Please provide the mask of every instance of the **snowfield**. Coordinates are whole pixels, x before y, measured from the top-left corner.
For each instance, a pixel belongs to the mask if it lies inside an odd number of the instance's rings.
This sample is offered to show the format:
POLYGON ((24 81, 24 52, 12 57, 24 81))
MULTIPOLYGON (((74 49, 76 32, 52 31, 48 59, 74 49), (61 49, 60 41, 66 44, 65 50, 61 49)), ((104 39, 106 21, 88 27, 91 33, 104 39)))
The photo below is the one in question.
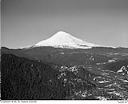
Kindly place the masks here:
POLYGON ((33 46, 35 47, 46 46, 50 46, 58 48, 74 48, 72 49, 76 48, 79 48, 86 49, 94 47, 98 47, 100 45, 97 45, 90 43, 87 42, 77 38, 73 36, 68 33, 61 31, 58 32, 48 39, 41 41, 33 46))

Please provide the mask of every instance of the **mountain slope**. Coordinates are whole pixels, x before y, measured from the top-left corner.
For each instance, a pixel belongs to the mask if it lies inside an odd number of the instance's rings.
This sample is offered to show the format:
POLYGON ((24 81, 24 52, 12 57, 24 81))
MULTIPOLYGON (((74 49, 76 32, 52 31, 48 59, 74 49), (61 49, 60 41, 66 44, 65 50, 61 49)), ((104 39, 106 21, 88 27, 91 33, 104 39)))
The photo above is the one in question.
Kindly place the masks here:
POLYGON ((64 93, 66 92, 64 86, 63 88, 62 83, 55 77, 59 74, 57 70, 53 69, 50 65, 45 64, 35 61, 24 58, 18 57, 14 55, 10 54, 3 54, 1 58, 2 58, 1 66, 2 68, 2 78, 1 99, 4 100, 20 100, 25 99, 23 100, 46 99, 64 99, 66 95, 64 93))
POLYGON ((58 32, 54 35, 48 39, 41 41, 38 43, 34 45, 34 47, 47 46, 57 47, 62 48, 80 48, 84 49, 99 46, 91 43, 89 43, 87 42, 77 38, 73 36, 68 33, 61 31, 59 32, 58 32))

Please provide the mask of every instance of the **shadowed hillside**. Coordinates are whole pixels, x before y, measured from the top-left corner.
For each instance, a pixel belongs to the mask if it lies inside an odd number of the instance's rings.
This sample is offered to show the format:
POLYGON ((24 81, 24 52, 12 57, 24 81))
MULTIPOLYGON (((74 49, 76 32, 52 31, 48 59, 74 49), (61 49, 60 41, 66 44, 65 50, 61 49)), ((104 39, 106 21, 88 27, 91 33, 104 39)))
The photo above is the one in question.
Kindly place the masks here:
POLYGON ((2 95, 2 99, 63 99, 65 96, 65 90, 61 83, 56 77, 58 73, 57 71, 53 69, 48 65, 43 64, 38 62, 32 61, 24 58, 20 58, 16 56, 9 54, 8 55, 4 54, 3 54, 1 58, 2 58, 2 95))

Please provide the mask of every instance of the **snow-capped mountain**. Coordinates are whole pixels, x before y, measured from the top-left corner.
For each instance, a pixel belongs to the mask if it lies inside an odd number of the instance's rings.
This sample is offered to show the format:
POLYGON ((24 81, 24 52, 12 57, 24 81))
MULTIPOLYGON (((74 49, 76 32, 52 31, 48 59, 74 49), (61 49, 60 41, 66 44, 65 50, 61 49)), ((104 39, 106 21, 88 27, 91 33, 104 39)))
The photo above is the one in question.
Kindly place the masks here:
POLYGON ((48 39, 41 41, 34 45, 34 47, 49 46, 59 48, 79 48, 86 49, 94 47, 98 47, 100 45, 97 45, 90 43, 87 42, 77 38, 68 33, 61 31, 58 32, 48 39))

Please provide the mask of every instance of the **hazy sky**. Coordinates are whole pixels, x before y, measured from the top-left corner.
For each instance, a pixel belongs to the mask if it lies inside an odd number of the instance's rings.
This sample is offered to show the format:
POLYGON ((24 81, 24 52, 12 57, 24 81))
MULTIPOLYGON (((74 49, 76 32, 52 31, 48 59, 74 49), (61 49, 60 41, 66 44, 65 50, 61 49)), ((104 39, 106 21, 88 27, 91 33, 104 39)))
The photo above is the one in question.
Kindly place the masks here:
POLYGON ((128 47, 128 0, 2 0, 1 4, 2 8, 1 7, 2 14, 1 12, 2 18, 2 46, 5 46, 11 48, 15 48, 22 47, 35 44, 36 43, 44 39, 46 39, 53 35, 55 33, 61 30, 69 33, 77 37, 87 41, 90 42, 102 45, 115 46, 121 46, 128 47))

